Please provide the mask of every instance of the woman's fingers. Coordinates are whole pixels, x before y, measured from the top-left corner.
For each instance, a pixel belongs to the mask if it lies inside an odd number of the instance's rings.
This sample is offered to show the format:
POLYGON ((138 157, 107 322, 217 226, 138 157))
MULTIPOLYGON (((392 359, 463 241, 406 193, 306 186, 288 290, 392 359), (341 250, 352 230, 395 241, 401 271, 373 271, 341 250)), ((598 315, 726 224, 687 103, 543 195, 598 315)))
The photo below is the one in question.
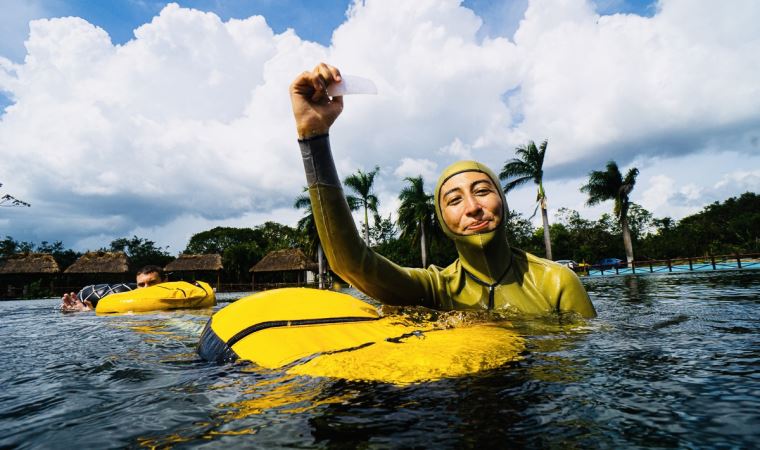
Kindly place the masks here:
POLYGON ((340 71, 335 67, 324 63, 320 63, 312 70, 312 86, 314 89, 314 93, 312 96, 312 100, 316 102, 322 101, 328 99, 327 88, 331 84, 340 82, 341 78, 340 71))

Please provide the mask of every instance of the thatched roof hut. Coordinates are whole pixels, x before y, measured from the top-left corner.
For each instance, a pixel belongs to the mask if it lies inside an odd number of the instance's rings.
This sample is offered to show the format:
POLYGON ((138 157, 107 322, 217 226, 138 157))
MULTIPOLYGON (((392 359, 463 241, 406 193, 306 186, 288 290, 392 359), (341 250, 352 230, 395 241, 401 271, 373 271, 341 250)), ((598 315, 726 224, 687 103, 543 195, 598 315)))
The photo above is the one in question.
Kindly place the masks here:
POLYGON ((223 269, 222 258, 220 254, 181 254, 178 258, 171 262, 165 267, 165 271, 170 272, 184 272, 207 271, 218 271, 223 269))
POLYGON ((276 287, 295 284, 300 285, 305 282, 309 283, 309 275, 307 272, 314 272, 318 271, 318 267, 314 262, 310 261, 300 249, 284 249, 270 252, 249 270, 252 274, 252 287, 255 291, 255 282, 256 273, 262 274, 265 281, 268 277, 270 287, 276 287), (275 284, 271 283, 275 278, 279 278, 279 284, 275 284))
POLYGON ((95 274, 99 273, 110 274, 126 274, 129 270, 127 256, 122 252, 106 252, 100 251, 98 252, 88 252, 83 255, 73 264, 66 269, 63 273, 70 274, 95 274))
POLYGON ((302 271, 313 271, 317 270, 315 262, 309 260, 301 250, 297 248, 291 249, 277 250, 269 253, 248 271, 256 273, 265 272, 302 271))
POLYGON ((4 261, 0 263, 0 274, 52 274, 59 273, 60 269, 57 263, 51 254, 41 253, 29 253, 25 254, 12 255, 4 261))
MULTIPOLYGON (((168 273, 187 273, 194 282, 196 278, 196 272, 216 272, 216 285, 217 291, 220 287, 220 275, 223 268, 221 255, 217 254, 181 254, 178 258, 168 264, 164 270, 168 273)), ((185 279, 185 276, 180 276, 181 279, 185 279)))

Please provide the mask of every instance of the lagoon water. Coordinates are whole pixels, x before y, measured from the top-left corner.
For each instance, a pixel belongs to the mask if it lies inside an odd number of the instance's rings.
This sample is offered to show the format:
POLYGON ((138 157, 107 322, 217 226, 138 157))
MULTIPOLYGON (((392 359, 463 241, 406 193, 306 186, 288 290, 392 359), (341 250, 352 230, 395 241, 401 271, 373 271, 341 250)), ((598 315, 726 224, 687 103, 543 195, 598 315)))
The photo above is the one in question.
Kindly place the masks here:
MULTIPOLYGON (((0 448, 358 448, 457 448, 518 446, 560 448, 751 448, 760 443, 760 270, 589 278, 583 279, 600 316, 584 324, 560 324, 558 318, 511 322, 511 327, 527 338, 524 359, 478 375, 402 386, 290 375, 245 364, 217 366, 200 360, 195 353, 196 340, 211 311, 99 317, 91 313, 63 314, 56 310, 58 300, 0 301, 0 448)), ((223 296, 217 310, 226 304, 223 296)))

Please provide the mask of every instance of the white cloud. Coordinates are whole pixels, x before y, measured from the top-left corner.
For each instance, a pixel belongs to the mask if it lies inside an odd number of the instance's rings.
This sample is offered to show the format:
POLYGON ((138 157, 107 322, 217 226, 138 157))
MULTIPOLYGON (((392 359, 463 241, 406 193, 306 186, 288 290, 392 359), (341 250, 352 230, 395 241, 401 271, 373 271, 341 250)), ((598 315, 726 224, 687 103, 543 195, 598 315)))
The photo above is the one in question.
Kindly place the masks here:
MULTIPOLYGON (((156 241, 169 246, 168 251, 173 254, 183 251, 193 234, 216 227, 252 227, 271 221, 295 227, 299 219, 303 216, 303 212, 287 207, 264 212, 251 212, 238 217, 220 220, 212 220, 205 217, 185 213, 162 225, 151 227, 137 227, 125 235, 149 236, 156 241)), ((105 245, 110 243, 111 239, 103 241, 105 245)), ((85 241, 78 244, 85 246, 85 241)))
POLYGON ((415 177, 420 176, 429 183, 435 183, 438 175, 436 162, 426 159, 422 159, 402 158, 402 159, 399 165, 394 171, 394 175, 400 178, 415 177))
POLYGON ((669 198, 674 189, 675 184, 675 180, 665 175, 655 175, 650 178, 650 184, 643 193, 641 199, 641 203, 648 205, 649 208, 658 209, 663 206, 666 205, 669 198))
POLYGON ((760 68, 760 32, 752 25, 760 14, 760 4, 752 1, 740 1, 717 5, 713 2, 673 0, 659 2, 660 11, 652 19, 629 15, 597 16, 588 3, 568 0, 562 2, 533 0, 515 37, 523 65, 521 92, 524 118, 519 130, 538 139, 549 136, 552 147, 564 149, 549 155, 549 164, 569 164, 579 160, 596 161, 606 157, 628 161, 637 154, 681 154, 701 150, 713 140, 756 132, 760 117, 760 86, 756 81, 760 68))
POLYGON ((473 150, 472 146, 464 143, 458 138, 455 138, 454 140, 440 149, 439 152, 445 155, 450 155, 460 160, 473 160, 472 151, 473 150))
MULTIPOLYGON (((178 251, 183 238, 208 226, 283 217, 304 183, 287 92, 292 77, 322 60, 334 63, 345 73, 371 77, 380 88, 377 96, 347 96, 344 112, 330 132, 340 176, 379 165, 383 170, 377 187, 384 215, 391 211, 404 177, 421 174, 432 184, 437 170, 458 159, 479 159, 497 170, 526 140, 550 139, 546 175, 551 207, 584 207, 578 188, 588 170, 601 168, 607 159, 617 159, 620 165, 644 163, 637 192, 645 206, 666 212, 681 200, 686 208, 740 185, 756 189, 756 172, 722 182, 716 177, 686 179, 677 173, 690 164, 726 165, 728 160, 684 157, 710 150, 734 158, 757 158, 760 120, 760 33, 754 25, 760 13, 758 2, 738 1, 719 6, 707 1, 662 0, 653 18, 630 15, 598 16, 585 0, 531 1, 512 43, 508 38, 483 37, 482 20, 456 0, 369 0, 353 4, 346 21, 335 31, 330 48, 302 40, 292 30, 276 35, 261 16, 223 22, 216 15, 170 5, 123 45, 113 45, 106 32, 76 17, 33 21, 23 64, 0 58, 0 90, 9 92, 15 102, 0 118, 0 179, 13 194, 33 204, 32 208, 14 213, 7 228, 13 237, 41 240, 65 239, 83 244, 139 232, 159 236, 178 251), (659 155, 680 163, 657 165, 659 155), (669 188, 683 196, 661 198, 669 188)), ((510 196, 510 206, 532 211, 534 194, 526 189, 510 196)))
POLYGON ((46 12, 41 2, 34 0, 27 0, 20 2, 16 0, 0 0, 0 32, 0 55, 4 56, 12 60, 23 60, 24 54, 24 50, 23 43, 29 32, 28 22, 33 19, 45 16, 46 12))
POLYGON ((756 170, 748 171, 742 170, 724 175, 722 180, 715 184, 714 188, 716 191, 729 193, 738 191, 746 191, 755 192, 760 191, 760 170, 756 170))

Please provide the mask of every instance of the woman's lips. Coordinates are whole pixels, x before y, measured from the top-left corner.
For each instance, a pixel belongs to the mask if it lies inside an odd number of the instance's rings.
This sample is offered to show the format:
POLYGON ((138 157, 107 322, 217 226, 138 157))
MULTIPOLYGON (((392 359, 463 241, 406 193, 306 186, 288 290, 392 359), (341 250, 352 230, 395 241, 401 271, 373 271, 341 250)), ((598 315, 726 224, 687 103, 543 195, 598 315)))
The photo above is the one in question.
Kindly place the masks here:
POLYGON ((488 227, 489 222, 487 221, 480 221, 466 227, 467 230, 474 231, 479 231, 483 229, 488 227))

